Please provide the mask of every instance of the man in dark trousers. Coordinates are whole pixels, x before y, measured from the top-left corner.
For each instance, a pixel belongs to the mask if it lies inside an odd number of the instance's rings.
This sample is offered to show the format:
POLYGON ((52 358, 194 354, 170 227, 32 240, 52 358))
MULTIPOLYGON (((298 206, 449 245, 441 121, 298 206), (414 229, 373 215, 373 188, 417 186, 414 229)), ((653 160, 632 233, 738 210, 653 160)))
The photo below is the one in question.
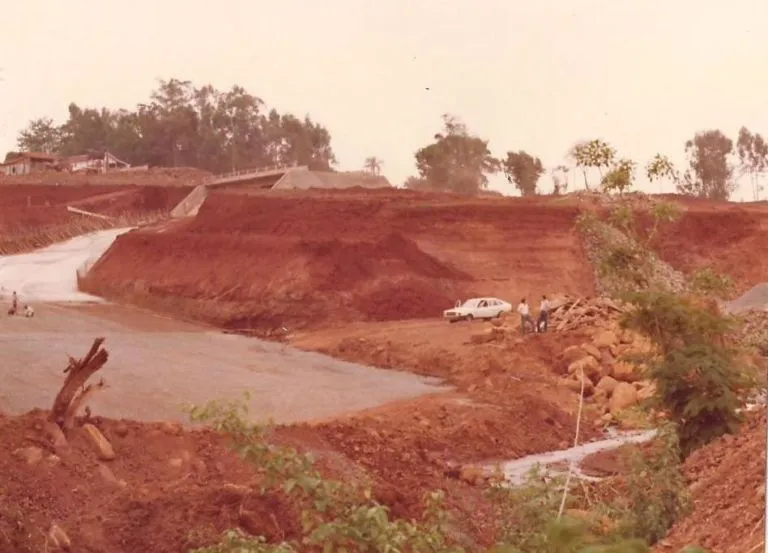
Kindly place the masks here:
POLYGON ((539 317, 537 323, 537 330, 540 332, 545 332, 548 330, 549 312, 550 309, 548 300, 545 294, 541 299, 539 317))

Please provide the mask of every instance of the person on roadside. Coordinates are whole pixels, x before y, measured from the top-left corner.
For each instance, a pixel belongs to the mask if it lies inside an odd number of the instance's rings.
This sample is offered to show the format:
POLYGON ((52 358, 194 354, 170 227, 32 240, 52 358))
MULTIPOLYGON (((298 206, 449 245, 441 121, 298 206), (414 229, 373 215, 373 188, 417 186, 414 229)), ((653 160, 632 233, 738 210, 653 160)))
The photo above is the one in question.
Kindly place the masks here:
POLYGON ((542 295, 542 299, 540 305, 539 317, 537 323, 537 330, 540 332, 545 332, 548 330, 548 326, 550 306, 546 295, 542 295))
POLYGON ((526 301, 526 298, 522 298, 520 303, 517 308, 517 312, 521 315, 521 333, 525 333, 526 324, 533 326, 533 322, 531 318, 530 313, 529 307, 526 301))
POLYGON ((18 299, 16 291, 14 291, 13 290, 11 307, 8 312, 9 315, 16 315, 18 311, 18 299))

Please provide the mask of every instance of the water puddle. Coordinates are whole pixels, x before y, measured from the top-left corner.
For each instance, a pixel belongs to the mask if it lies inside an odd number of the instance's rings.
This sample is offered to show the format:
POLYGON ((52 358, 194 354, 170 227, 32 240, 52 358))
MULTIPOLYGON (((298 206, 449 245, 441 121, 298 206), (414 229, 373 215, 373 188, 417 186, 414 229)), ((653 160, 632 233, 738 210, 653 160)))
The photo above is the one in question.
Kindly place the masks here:
POLYGON ((656 429, 646 431, 629 431, 625 432, 609 431, 606 439, 588 443, 564 450, 554 451, 532 455, 499 464, 489 468, 494 469, 497 465, 504 475, 506 482, 515 485, 522 485, 531 471, 538 466, 543 474, 555 474, 565 472, 571 463, 575 465, 574 475, 587 480, 599 480, 599 478, 590 477, 582 473, 578 468, 579 463, 588 456, 601 451, 612 450, 628 444, 637 444, 649 441, 656 435, 656 429), (552 465, 561 465, 566 467, 560 471, 552 465))

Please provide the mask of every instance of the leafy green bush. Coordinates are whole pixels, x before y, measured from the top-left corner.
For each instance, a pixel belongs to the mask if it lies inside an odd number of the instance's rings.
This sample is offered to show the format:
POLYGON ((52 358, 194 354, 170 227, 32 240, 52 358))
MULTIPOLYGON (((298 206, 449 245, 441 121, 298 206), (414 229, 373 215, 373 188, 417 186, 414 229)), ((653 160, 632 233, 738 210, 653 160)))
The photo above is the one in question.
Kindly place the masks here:
POLYGON ((313 459, 290 448, 274 446, 265 441, 265 428, 246 422, 247 409, 244 403, 232 402, 225 404, 215 401, 191 409, 191 419, 196 422, 206 422, 230 439, 235 450, 258 471, 262 478, 262 491, 280 490, 301 505, 302 536, 299 540, 270 545, 261 537, 246 536, 236 530, 228 531, 221 543, 196 550, 195 553, 287 553, 318 549, 328 552, 341 552, 390 553, 398 551, 413 553, 460 553, 464 550, 454 545, 448 538, 447 516, 442 507, 443 493, 438 491, 427 495, 423 522, 390 519, 388 508, 374 500, 370 489, 350 483, 325 479, 314 466, 313 459))
POLYGON ((618 500, 623 504, 620 513, 619 533, 625 536, 639 538, 653 544, 664 537, 676 521, 690 512, 691 500, 687 484, 680 469, 681 455, 679 438, 673 426, 667 425, 659 430, 654 446, 648 451, 633 450, 630 460, 631 469, 627 479, 627 496, 618 500))
POLYGON ((626 299, 634 305, 634 309, 625 314, 621 325, 647 335, 659 348, 660 356, 649 361, 648 376, 656 382, 656 404, 678 427, 681 449, 684 456, 722 434, 734 432, 741 420, 739 412, 743 395, 753 389, 756 383, 748 370, 737 363, 737 351, 731 343, 729 335, 734 321, 719 314, 715 307, 684 297, 657 291, 629 294, 626 299))

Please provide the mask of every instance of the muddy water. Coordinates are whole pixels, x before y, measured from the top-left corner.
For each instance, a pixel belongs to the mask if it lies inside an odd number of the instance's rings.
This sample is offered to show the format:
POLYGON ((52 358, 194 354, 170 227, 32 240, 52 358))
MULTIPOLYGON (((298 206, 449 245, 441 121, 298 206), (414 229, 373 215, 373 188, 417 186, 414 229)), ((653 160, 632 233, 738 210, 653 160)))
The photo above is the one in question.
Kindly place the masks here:
POLYGON ((626 444, 647 442, 656 435, 655 429, 651 431, 612 433, 612 437, 602 440, 588 443, 569 449, 536 454, 500 464, 500 468, 503 472, 507 481, 515 486, 524 484, 527 476, 535 467, 539 466, 541 470, 552 473, 556 471, 546 466, 565 462, 569 466, 572 462, 575 466, 574 474, 585 479, 593 479, 578 471, 578 464, 588 456, 601 451, 616 449, 626 444))
POLYGON ((88 402, 95 415, 142 420, 186 420, 181 408, 189 403, 199 404, 212 399, 237 399, 246 391, 251 392, 250 411, 254 420, 286 423, 323 418, 377 406, 387 402, 445 390, 437 380, 350 363, 277 344, 222 333, 193 324, 186 324, 140 310, 107 304, 86 306, 45 302, 78 302, 99 299, 76 291, 75 272, 81 265, 95 261, 124 229, 95 233, 25 255, 0 257, 0 286, 19 292, 20 301, 33 301, 37 312, 34 318, 0 316, 0 349, 3 353, 0 412, 20 413, 36 407, 50 407, 63 379, 62 370, 66 365, 68 354, 82 357, 96 336, 104 336, 111 359, 100 373, 111 386, 88 402))

